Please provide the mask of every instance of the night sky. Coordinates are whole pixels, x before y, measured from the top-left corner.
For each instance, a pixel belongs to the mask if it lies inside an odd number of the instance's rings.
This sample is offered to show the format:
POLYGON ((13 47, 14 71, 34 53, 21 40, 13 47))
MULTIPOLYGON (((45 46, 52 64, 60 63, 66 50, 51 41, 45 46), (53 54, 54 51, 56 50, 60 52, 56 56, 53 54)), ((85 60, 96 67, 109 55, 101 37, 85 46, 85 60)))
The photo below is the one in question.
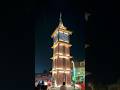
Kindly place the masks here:
MULTIPOLYGON (((71 44, 73 45, 71 49, 71 55, 77 60, 82 60, 86 57, 86 70, 92 73, 96 81, 107 82, 105 83, 116 81, 120 76, 119 64, 120 56, 119 54, 120 50, 120 45, 119 41, 120 35, 119 31, 120 29, 119 24, 120 18, 118 12, 118 5, 113 6, 114 3, 110 1, 98 0, 100 1, 88 1, 84 0, 77 2, 79 1, 68 0, 70 1, 62 0, 59 1, 55 0, 44 0, 44 2, 39 1, 39 3, 34 1, 30 1, 18 2, 14 5, 21 6, 25 6, 27 7, 32 6, 29 8, 7 8, 1 9, 1 28, 0 30, 4 30, 0 34, 1 40, 0 44, 1 58, 0 60, 4 60, 0 64, 3 73, 1 73, 1 77, 5 76, 6 80, 12 80, 16 86, 22 85, 26 84, 26 82, 21 84, 21 80, 27 79, 26 81, 32 82, 30 78, 28 78, 33 76, 27 72, 29 72, 33 74, 41 72, 46 69, 50 69, 52 62, 50 59, 52 56, 52 51, 51 47, 53 43, 52 42, 51 35, 55 29, 58 25, 59 21, 59 15, 62 11, 62 19, 65 26, 73 32, 73 34, 70 38, 71 44), (84 15, 85 17, 85 12, 91 13, 87 22, 85 20, 84 15), (89 43, 90 47, 85 51, 83 47, 85 43, 89 43), (36 8, 37 5, 40 8, 36 8), (34 53, 35 54, 31 54, 31 52, 34 53), (9 72, 9 77, 7 76, 9 72), (19 77, 18 79, 18 75, 20 75, 19 77), (17 85, 16 84, 17 81, 17 85)), ((14 6, 12 0, 9 5, 14 6)), ((32 86, 31 84, 27 86, 32 86)))

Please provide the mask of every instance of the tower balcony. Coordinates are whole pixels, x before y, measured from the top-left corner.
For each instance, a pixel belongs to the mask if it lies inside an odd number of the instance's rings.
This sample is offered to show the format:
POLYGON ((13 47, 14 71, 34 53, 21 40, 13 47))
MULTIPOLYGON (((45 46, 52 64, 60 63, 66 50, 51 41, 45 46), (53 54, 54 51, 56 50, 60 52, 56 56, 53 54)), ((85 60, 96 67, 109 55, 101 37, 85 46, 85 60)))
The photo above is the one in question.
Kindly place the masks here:
POLYGON ((61 41, 57 41, 59 42, 54 43, 52 47, 50 48, 55 48, 55 47, 59 45, 57 44, 63 45, 67 47, 71 47, 72 45, 68 43, 61 41))
POLYGON ((63 56, 68 56, 69 58, 70 54, 71 53, 54 53, 53 56, 58 56, 56 55, 63 56))
POLYGON ((72 69, 70 68, 66 68, 60 67, 62 68, 53 68, 52 71, 61 70, 63 70, 68 71, 72 69))
POLYGON ((72 56, 68 56, 56 54, 57 55, 52 55, 54 56, 50 59, 54 59, 52 60, 59 58, 57 57, 61 58, 70 59, 72 58, 72 56))

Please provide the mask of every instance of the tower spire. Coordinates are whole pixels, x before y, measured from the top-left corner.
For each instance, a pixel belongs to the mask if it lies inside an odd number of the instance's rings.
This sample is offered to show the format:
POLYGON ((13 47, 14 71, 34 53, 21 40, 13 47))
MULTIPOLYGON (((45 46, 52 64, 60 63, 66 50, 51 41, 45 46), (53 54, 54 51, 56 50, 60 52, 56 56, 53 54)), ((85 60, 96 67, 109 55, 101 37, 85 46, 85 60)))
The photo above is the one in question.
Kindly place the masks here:
POLYGON ((60 11, 60 15, 59 22, 61 24, 63 24, 62 19, 62 13, 60 11))

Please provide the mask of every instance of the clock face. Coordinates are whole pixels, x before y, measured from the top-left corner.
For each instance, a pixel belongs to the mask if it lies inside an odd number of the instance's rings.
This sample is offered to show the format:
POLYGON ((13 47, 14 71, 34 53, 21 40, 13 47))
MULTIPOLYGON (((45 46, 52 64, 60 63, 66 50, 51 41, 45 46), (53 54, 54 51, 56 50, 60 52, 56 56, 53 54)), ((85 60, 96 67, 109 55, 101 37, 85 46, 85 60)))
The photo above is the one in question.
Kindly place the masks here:
POLYGON ((66 34, 64 34, 64 40, 65 42, 69 42, 69 36, 66 34))
POLYGON ((69 42, 69 36, 66 34, 59 32, 59 39, 60 41, 69 42))
POLYGON ((60 32, 55 34, 53 39, 55 44, 58 40, 58 37, 60 41, 63 41, 68 43, 69 42, 69 38, 68 34, 62 33, 60 32))

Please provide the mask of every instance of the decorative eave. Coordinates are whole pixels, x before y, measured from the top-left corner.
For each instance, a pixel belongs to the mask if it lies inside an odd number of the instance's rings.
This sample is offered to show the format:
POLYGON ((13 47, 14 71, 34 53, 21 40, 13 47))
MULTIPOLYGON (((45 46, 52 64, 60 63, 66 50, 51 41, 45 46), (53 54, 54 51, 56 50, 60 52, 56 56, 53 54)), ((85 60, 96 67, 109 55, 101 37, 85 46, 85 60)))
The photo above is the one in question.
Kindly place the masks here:
POLYGON ((66 56, 57 54, 55 55, 51 58, 49 59, 55 60, 53 59, 57 57, 62 58, 66 58, 71 59, 73 57, 71 56, 66 56))
POLYGON ((55 48, 58 44, 62 44, 68 47, 71 47, 72 45, 68 43, 62 41, 58 41, 55 43, 54 44, 51 48, 55 48))
POLYGON ((59 27, 52 33, 51 38, 55 35, 53 34, 55 34, 60 31, 62 32, 69 33, 67 34, 72 35, 72 32, 71 31, 64 28, 59 28, 59 27))
POLYGON ((52 33, 51 38, 53 38, 54 34, 59 31, 57 29, 52 33))

